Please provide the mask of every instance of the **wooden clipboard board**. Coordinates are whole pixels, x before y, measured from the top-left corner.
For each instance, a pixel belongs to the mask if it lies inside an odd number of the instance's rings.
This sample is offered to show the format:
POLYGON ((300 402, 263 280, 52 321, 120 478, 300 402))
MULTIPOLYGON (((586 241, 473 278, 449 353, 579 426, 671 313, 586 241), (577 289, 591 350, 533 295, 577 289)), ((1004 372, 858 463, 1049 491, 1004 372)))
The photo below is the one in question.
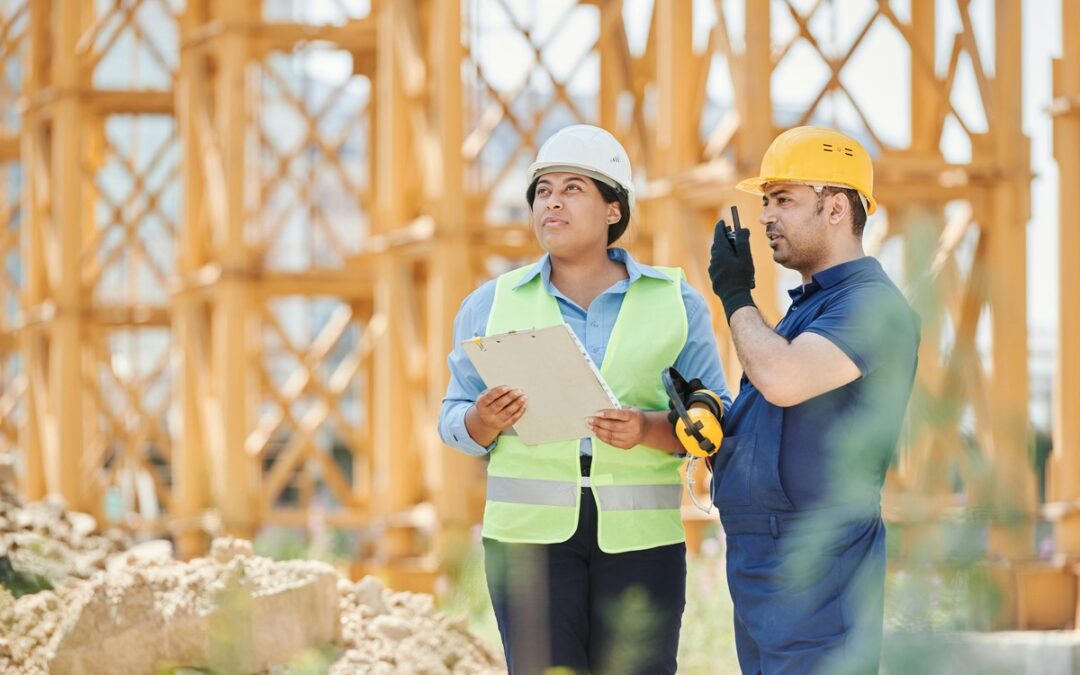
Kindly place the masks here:
POLYGON ((521 390, 529 397, 526 411, 513 429, 524 443, 531 445, 578 439, 591 436, 585 419, 602 409, 620 407, 617 399, 567 324, 474 338, 461 342, 465 352, 489 388, 502 385, 521 390))

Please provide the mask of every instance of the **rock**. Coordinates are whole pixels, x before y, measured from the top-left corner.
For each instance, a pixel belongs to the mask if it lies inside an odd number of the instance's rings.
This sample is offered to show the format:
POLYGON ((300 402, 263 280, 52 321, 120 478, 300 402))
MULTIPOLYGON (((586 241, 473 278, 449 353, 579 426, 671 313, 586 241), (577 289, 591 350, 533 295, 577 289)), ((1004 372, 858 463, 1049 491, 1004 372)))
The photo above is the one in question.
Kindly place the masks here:
POLYGON ((75 537, 82 539, 90 535, 96 531, 98 526, 96 518, 89 514, 78 512, 69 512, 67 515, 67 520, 71 527, 72 533, 75 537))
MULTIPOLYGON (((336 642, 340 626, 336 571, 326 564, 307 561, 274 562, 268 559, 242 556, 223 563, 208 557, 185 563, 175 561, 146 566, 126 566, 92 580, 82 605, 71 610, 49 660, 50 671, 92 675, 139 675, 154 671, 163 663, 228 672, 261 673, 276 663, 286 662, 295 652, 336 642)), ((245 550, 244 545, 229 546, 229 551, 245 550)))
POLYGON ((397 642, 403 640, 414 632, 414 628, 405 618, 391 615, 382 615, 374 618, 371 622, 371 629, 375 632, 382 635, 391 640, 397 642))
POLYGON ((254 553, 253 547, 250 541, 243 540, 230 537, 215 538, 211 544, 210 557, 220 563, 224 563, 238 557, 252 557, 254 553))
POLYGON ((173 560, 173 545, 169 540, 157 539, 143 542, 137 544, 123 553, 113 556, 105 562, 106 571, 113 572, 122 567, 132 565, 139 565, 154 562, 164 562, 173 560))
POLYGON ((378 615, 387 613, 389 611, 385 600, 385 589, 382 583, 378 578, 370 576, 366 576, 355 584, 352 591, 359 605, 365 606, 371 609, 373 614, 378 615))

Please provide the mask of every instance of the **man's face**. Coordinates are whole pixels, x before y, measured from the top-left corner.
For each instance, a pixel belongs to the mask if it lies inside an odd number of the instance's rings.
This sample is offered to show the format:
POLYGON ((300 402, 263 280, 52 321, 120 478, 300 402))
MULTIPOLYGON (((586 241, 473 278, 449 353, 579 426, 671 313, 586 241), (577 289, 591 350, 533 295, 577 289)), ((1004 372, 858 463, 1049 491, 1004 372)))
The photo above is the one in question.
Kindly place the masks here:
POLYGON ((811 186, 793 183, 765 184, 763 191, 763 208, 759 221, 764 225, 774 261, 788 268, 800 271, 814 269, 826 256, 829 244, 826 216, 827 209, 819 209, 819 196, 811 186))

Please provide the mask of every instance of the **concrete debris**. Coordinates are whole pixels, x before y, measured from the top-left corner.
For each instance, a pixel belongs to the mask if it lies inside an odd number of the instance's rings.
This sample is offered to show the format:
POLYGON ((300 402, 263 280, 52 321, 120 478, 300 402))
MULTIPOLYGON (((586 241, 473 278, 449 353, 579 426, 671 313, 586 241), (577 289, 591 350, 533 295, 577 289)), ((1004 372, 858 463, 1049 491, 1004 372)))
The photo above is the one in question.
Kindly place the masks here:
POLYGON ((507 672, 500 656, 480 639, 469 633, 463 620, 451 618, 435 611, 433 598, 429 595, 388 591, 376 578, 368 577, 353 584, 343 580, 339 582, 342 623, 342 645, 347 651, 328 671, 334 675, 369 673, 385 675, 427 674, 494 674, 507 672))
MULTIPOLYGON (((310 561, 274 561, 254 555, 250 542, 232 539, 215 539, 209 556, 184 563, 172 559, 166 542, 154 542, 108 557, 88 580, 74 575, 59 579, 54 589, 16 597, 0 588, 0 674, 41 675, 49 673, 139 675, 174 666, 178 672, 248 673, 287 673, 295 655, 320 651, 339 658, 321 671, 338 675, 359 673, 398 674, 485 674, 506 673, 499 653, 467 631, 464 621, 437 613, 431 595, 392 592, 372 576, 352 583, 327 564, 310 561)), ((33 545, 47 551, 54 542, 45 535, 33 545)), ((61 517, 53 506, 50 523, 61 517)), ((78 571, 76 563, 64 568, 78 571)))
POLYGON ((106 571, 111 572, 116 572, 122 567, 141 564, 150 561, 166 562, 173 560, 173 546, 170 541, 157 539, 147 541, 136 544, 129 549, 110 558, 106 562, 106 571))
POLYGON ((0 557, 7 557, 15 573, 43 578, 53 587, 70 578, 86 579, 105 568, 106 559, 132 548, 133 538, 116 528, 100 532, 95 518, 88 514, 68 511, 63 500, 54 496, 37 503, 26 503, 7 486, 0 484, 0 557))
POLYGON ((339 630, 337 573, 329 564, 311 561, 277 562, 255 556, 237 556, 222 562, 207 557, 189 562, 147 560, 96 577, 87 583, 76 604, 68 610, 59 635, 48 647, 50 671, 86 675, 140 675, 153 672, 165 663, 232 673, 258 673, 290 658, 295 652, 336 641, 339 630))

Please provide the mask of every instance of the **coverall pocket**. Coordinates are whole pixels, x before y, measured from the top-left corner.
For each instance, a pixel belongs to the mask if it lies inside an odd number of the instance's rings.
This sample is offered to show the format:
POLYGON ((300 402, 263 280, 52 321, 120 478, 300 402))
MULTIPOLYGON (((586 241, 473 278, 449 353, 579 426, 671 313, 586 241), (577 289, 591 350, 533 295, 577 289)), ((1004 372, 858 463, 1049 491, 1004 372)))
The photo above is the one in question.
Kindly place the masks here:
POLYGON ((754 458, 756 446, 756 434, 748 434, 724 438, 713 464, 714 477, 712 484, 714 504, 720 509, 749 507, 751 503, 751 481, 753 474, 754 458))
POLYGON ((784 556, 778 576, 780 594, 785 598, 782 604, 792 643, 807 642, 817 642, 822 645, 841 638, 847 630, 843 608, 845 580, 842 573, 841 559, 835 556, 817 555, 807 550, 799 554, 784 556))

